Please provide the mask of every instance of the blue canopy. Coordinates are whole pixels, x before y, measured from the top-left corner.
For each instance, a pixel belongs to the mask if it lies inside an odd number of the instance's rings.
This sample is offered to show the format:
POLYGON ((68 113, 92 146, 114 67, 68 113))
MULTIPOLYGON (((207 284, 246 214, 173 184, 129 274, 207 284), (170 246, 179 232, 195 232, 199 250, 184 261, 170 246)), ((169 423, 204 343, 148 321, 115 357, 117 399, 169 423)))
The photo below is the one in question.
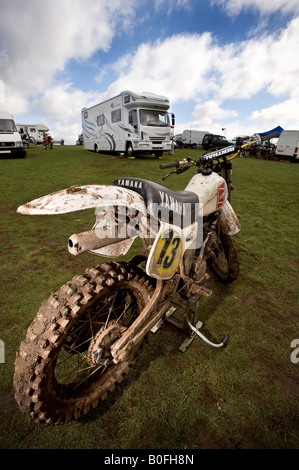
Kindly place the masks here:
POLYGON ((283 129, 281 126, 277 126, 277 127, 269 131, 261 133, 258 133, 258 135, 260 135, 263 141, 264 140, 270 140, 270 139, 275 137, 279 137, 283 129))

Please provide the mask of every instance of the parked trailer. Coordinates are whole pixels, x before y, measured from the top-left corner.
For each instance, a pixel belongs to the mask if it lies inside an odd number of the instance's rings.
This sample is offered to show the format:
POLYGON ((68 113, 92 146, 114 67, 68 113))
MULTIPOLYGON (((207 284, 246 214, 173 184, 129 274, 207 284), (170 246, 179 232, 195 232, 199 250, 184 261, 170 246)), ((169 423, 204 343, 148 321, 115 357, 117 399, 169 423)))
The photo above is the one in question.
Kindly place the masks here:
POLYGON ((38 144, 43 143, 43 137, 44 133, 49 132, 49 131, 48 127, 43 124, 17 124, 18 131, 19 131, 21 135, 26 135, 30 141, 30 142, 38 144))
POLYGON ((170 123, 169 112, 168 112, 170 105, 168 98, 162 96, 149 93, 138 94, 131 91, 123 91, 119 95, 91 107, 82 109, 82 125, 84 148, 91 151, 109 153, 126 153, 127 157, 131 157, 135 154, 154 154, 157 158, 162 157, 163 151, 170 151, 172 148, 172 132, 174 125, 174 114, 170 123))
POLYGON ((0 156, 6 158, 13 157, 17 157, 24 158, 26 155, 26 150, 24 149, 22 140, 15 123, 12 114, 6 111, 0 111, 0 156))
POLYGON ((196 148, 197 146, 202 144, 202 141, 205 135, 210 133, 209 131, 205 131, 191 130, 185 129, 187 130, 184 130, 181 137, 181 141, 183 142, 184 147, 189 147, 196 148))
POLYGON ((279 160, 285 159, 283 160, 289 159, 293 161, 299 160, 299 156, 298 152, 299 146, 299 130, 283 130, 278 140, 277 145, 276 151, 275 153, 279 160))

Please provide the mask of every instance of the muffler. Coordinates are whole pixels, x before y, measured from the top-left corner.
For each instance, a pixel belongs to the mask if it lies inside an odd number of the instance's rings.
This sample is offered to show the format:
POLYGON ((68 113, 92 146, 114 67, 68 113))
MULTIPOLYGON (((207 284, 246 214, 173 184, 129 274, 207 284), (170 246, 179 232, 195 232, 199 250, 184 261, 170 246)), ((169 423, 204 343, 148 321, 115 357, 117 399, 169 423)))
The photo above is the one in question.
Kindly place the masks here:
POLYGON ((68 241, 68 251, 73 255, 77 255, 83 253, 87 251, 95 250, 127 239, 129 237, 121 237, 113 238, 107 237, 99 238, 96 233, 96 229, 93 229, 88 231, 77 234, 73 234, 68 241))

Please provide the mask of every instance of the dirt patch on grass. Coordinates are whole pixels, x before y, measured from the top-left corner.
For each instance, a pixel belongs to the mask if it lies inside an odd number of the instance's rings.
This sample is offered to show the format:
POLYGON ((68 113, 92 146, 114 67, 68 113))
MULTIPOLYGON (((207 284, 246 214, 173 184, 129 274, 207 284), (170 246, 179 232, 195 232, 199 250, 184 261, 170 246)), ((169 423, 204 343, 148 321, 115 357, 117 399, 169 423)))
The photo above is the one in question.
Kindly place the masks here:
POLYGON ((198 433, 198 434, 193 437, 192 440, 183 446, 184 449, 221 449, 221 442, 218 440, 216 435, 205 430, 199 428, 198 433))
POLYGON ((264 359, 255 359, 251 361, 251 365, 252 369, 256 371, 273 383, 273 385, 277 387, 281 390, 284 395, 292 395, 298 399, 299 397, 299 378, 295 378, 291 376, 286 374, 282 369, 282 365, 276 363, 274 367, 273 362, 269 362, 264 359))

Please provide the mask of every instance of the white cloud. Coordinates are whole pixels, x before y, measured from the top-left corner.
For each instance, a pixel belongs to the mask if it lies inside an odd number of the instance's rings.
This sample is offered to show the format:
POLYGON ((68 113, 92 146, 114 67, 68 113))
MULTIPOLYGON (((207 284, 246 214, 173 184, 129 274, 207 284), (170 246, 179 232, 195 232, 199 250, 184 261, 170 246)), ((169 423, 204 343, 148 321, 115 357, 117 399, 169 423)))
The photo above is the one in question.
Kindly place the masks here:
POLYGON ((200 35, 176 35, 161 41, 157 41, 153 44, 144 43, 139 46, 134 54, 127 56, 125 61, 121 57, 115 67, 122 71, 118 79, 109 86, 107 93, 113 95, 124 89, 131 89, 139 91, 149 91, 168 96, 171 101, 180 102, 190 100, 199 95, 205 95, 214 91, 217 86, 213 78, 209 81, 207 76, 213 68, 213 64, 219 56, 220 48, 213 44, 211 33, 204 33, 200 35))
POLYGON ((51 87, 39 98, 32 104, 33 112, 36 108, 41 113, 43 121, 49 123, 50 131, 54 138, 63 138, 65 142, 74 144, 78 134, 81 132, 80 123, 81 109, 95 104, 95 92, 83 92, 82 90, 74 88, 71 83, 61 83, 51 87))
POLYGON ((92 105, 94 100, 94 93, 90 92, 84 92, 79 89, 74 89, 70 83, 62 83, 51 87, 44 93, 45 94, 32 105, 39 108, 43 114, 47 114, 50 119, 59 119, 63 118, 66 122, 72 121, 75 115, 78 115, 78 109, 80 114, 82 107, 92 105), (60 106, 56 106, 58 102, 60 106))
POLYGON ((256 110, 250 115, 249 119, 255 122, 258 126, 266 128, 271 126, 273 123, 273 116, 275 116, 278 123, 283 123, 283 127, 287 129, 299 129, 299 117, 298 113, 299 105, 299 96, 297 96, 274 105, 265 108, 261 110, 256 110))
POLYGON ((281 0, 220 0, 211 0, 212 5, 222 6, 227 13, 231 16, 235 16, 241 13, 242 10, 256 10, 263 14, 270 14, 274 12, 279 11, 283 13, 299 13, 299 4, 298 0, 287 0, 289 1, 281 0))
MULTIPOLYGON (((120 0, 89 0, 88 9, 85 0, 53 0, 49 3, 45 0, 27 0, 25 4, 21 6, 19 0, 0 0, 1 13, 0 18, 1 47, 0 54, 0 77, 4 84, 4 93, 5 103, 0 106, 11 110, 16 115, 30 115, 39 110, 44 112, 47 119, 58 115, 68 123, 75 103, 81 103, 83 93, 73 89, 70 85, 60 85, 56 83, 57 72, 63 71, 69 60, 74 59, 78 61, 88 59, 97 51, 101 50, 107 52, 114 37, 127 29, 131 29, 134 19, 137 0, 124 1, 120 0), (61 108, 64 102, 65 108, 61 108)), ((80 116, 81 105, 76 111, 72 118, 80 116)), ((84 102, 89 101, 89 92, 84 102)))
POLYGON ((18 0, 1 0, 0 28, 3 48, 0 58, 1 79, 5 82, 8 99, 15 90, 23 88, 28 96, 34 93, 42 93, 52 82, 56 72, 63 70, 67 62, 73 58, 77 60, 88 58, 98 50, 108 51, 116 31, 129 27, 134 18, 134 7, 137 3, 137 0, 126 2, 122 0, 111 0, 107 2, 103 0, 89 2, 89 8, 86 8, 86 0, 53 0, 49 3, 45 0, 27 0, 21 9, 18 0))
MULTIPOLYGON (((299 89, 299 64, 296 59, 299 48, 299 16, 290 22, 285 29, 276 34, 265 35, 239 43, 232 43, 221 47, 208 32, 201 35, 177 35, 162 41, 140 45, 135 53, 120 59, 114 66, 124 72, 108 88, 107 95, 116 94, 124 89, 132 89, 138 91, 150 91, 166 95, 170 98, 171 103, 194 101, 193 128, 219 128, 219 119, 230 125, 238 116, 237 111, 225 103, 230 100, 242 100, 244 110, 248 99, 260 93, 284 98, 294 96, 295 90, 299 89)), ((254 115, 257 119, 256 125, 281 122, 285 116, 273 115, 267 119, 262 111, 263 103, 254 115)), ((290 98, 289 103, 293 108, 292 117, 296 112, 296 102, 290 98)), ((243 127, 239 122, 235 121, 237 128, 243 127)))
POLYGON ((288 26, 277 35, 262 36, 258 38, 243 42, 232 51, 232 55, 222 73, 221 82, 219 89, 218 95, 220 99, 237 98, 249 98, 262 90, 271 94, 277 97, 286 94, 292 95, 299 85, 299 64, 296 58, 299 48, 299 37, 298 33, 299 23, 299 16, 290 22, 288 26))
POLYGON ((109 86, 107 94, 115 94, 123 89, 132 88, 142 91, 152 91, 168 95, 172 101, 178 102, 201 98, 206 99, 212 95, 217 99, 221 101, 232 98, 247 99, 263 90, 277 96, 292 92, 299 84, 299 63, 296 58, 299 47, 299 16, 290 22, 288 26, 277 35, 266 35, 240 43, 234 43, 220 47, 209 32, 201 35, 177 35, 160 42, 141 44, 137 49, 135 53, 121 58, 113 66, 114 70, 122 70, 120 77, 109 86))
POLYGON ((154 0, 155 10, 159 11, 165 8, 167 9, 167 14, 170 14, 172 11, 182 9, 180 8, 191 9, 191 4, 190 6, 191 1, 189 0, 176 0, 174 3, 173 0, 154 0))
MULTIPOLYGON (((1 37, 0 62, 1 98, 5 103, 0 105, 8 108, 16 115, 31 115, 40 112, 50 124, 59 122, 63 119, 66 127, 70 125, 71 119, 79 121, 75 129, 79 129, 81 107, 88 104, 93 96, 101 97, 100 92, 81 92, 70 83, 62 84, 57 81, 57 73, 62 72, 70 60, 83 61, 92 57, 96 51, 108 52, 113 39, 123 33, 133 34, 135 21, 142 21, 142 16, 136 18, 137 7, 141 5, 138 0, 88 0, 88 6, 86 0, 52 0, 49 4, 48 0, 28 0, 21 10, 19 0, 0 0, 0 33, 1 37)), ((171 12, 173 9, 188 8, 189 0, 179 0, 175 5, 169 0, 156 0, 155 6, 158 10, 171 12)), ((114 68, 103 68, 102 75, 114 68)))
POLYGON ((218 101, 214 100, 210 100, 201 104, 197 104, 194 109, 193 116, 196 118, 204 119, 207 123, 210 122, 208 125, 212 124, 213 120, 226 120, 232 118, 238 117, 238 112, 235 110, 223 109, 218 101))

